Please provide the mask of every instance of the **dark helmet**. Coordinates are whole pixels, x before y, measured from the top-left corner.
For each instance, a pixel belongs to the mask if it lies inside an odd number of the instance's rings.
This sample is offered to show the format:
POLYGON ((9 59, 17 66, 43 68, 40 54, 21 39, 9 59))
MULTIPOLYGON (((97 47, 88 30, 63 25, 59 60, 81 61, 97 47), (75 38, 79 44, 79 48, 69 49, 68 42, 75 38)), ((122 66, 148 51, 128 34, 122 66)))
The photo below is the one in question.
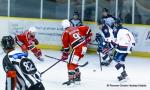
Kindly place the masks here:
POLYGON ((121 19, 117 18, 116 18, 114 23, 114 27, 118 28, 122 28, 122 23, 121 19))
POLYGON ((122 23, 120 19, 118 18, 116 18, 115 23, 117 24, 121 24, 122 23))
POLYGON ((103 12, 107 12, 108 14, 109 10, 107 8, 103 8, 102 11, 103 12))
POLYGON ((15 42, 12 36, 3 36, 1 42, 2 47, 4 51, 10 49, 14 49, 14 46, 15 42))
POLYGON ((104 19, 100 19, 97 21, 98 25, 105 24, 105 20, 104 19))
POLYGON ((78 17, 79 15, 79 13, 78 12, 74 12, 73 16, 77 15, 78 17))

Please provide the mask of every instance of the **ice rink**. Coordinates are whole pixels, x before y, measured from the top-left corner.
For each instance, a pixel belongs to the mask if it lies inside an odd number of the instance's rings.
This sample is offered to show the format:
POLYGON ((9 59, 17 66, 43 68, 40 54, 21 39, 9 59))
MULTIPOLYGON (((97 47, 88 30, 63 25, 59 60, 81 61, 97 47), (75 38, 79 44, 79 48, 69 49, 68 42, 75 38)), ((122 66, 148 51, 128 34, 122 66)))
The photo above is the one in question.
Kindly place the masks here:
MULTIPOLYGON (((128 80, 125 82, 121 82, 117 81, 116 69, 115 69, 113 64, 112 64, 108 67, 103 67, 103 69, 102 71, 100 70, 99 61, 98 55, 94 54, 87 54, 85 56, 80 63, 81 64, 87 61, 90 63, 87 66, 80 68, 81 72, 81 84, 79 85, 72 85, 70 86, 62 85, 63 82, 67 81, 67 72, 66 63, 62 62, 59 62, 58 64, 42 75, 42 81, 46 89, 47 90, 150 90, 150 59, 139 58, 131 57, 127 57, 126 62, 126 68, 128 75, 128 80)), ((46 69, 57 61, 43 56, 45 60, 44 62, 43 62, 36 60, 33 54, 28 55, 32 58, 36 65, 39 71, 41 72, 46 69)), ((2 59, 5 54, 1 54, 0 59, 0 79, 1 83, 0 86, 0 90, 5 90, 5 73, 3 70, 2 63, 2 59)), ((51 51, 43 50, 43 55, 49 55, 55 57, 60 58, 61 54, 61 52, 57 51, 51 51)))

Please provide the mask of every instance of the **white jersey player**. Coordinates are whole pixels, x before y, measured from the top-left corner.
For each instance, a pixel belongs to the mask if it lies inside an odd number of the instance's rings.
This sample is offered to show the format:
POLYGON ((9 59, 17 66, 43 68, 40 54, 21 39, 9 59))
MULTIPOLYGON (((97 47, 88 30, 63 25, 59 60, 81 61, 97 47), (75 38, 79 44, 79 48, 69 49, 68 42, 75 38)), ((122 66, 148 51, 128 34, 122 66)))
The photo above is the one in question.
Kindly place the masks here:
POLYGON ((121 22, 118 18, 115 23, 116 31, 115 29, 113 33, 114 35, 115 39, 116 37, 115 45, 115 49, 116 47, 114 54, 114 58, 112 59, 114 59, 116 63, 115 67, 119 72, 118 80, 120 81, 124 79, 128 76, 125 69, 125 64, 124 64, 126 57, 128 54, 129 52, 130 54, 132 50, 132 46, 133 48, 135 44, 135 40, 133 34, 127 29, 123 27, 122 26, 121 22), (120 74, 121 71, 121 76, 120 74))

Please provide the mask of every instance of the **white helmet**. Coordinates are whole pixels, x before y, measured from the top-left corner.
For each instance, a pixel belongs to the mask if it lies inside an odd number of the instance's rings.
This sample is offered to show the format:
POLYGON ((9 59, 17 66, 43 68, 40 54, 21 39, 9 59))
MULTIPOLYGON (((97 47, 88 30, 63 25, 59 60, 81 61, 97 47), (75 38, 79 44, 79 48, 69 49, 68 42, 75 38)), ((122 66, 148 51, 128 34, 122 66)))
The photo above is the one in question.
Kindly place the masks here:
POLYGON ((38 30, 34 27, 30 27, 29 30, 30 32, 34 33, 38 30))
POLYGON ((37 31, 38 30, 34 27, 30 27, 29 30, 31 36, 35 36, 35 34, 37 31))
POLYGON ((70 21, 66 19, 64 20, 63 20, 61 24, 63 28, 66 28, 71 26, 70 22, 68 22, 70 21))

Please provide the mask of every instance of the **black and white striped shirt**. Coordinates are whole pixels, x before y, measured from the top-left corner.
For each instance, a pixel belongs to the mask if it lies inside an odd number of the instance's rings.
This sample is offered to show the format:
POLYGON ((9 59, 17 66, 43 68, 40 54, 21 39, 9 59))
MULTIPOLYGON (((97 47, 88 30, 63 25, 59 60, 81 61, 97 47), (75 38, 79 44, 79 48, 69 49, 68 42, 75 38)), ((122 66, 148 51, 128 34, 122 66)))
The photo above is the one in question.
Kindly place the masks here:
MULTIPOLYGON (((40 75, 40 74, 37 70, 37 69, 32 61, 28 58, 27 59, 27 54, 22 52, 16 51, 18 50, 14 50, 10 52, 4 57, 3 62, 3 67, 5 71, 5 72, 13 70, 15 70, 17 75, 16 80, 17 80, 16 82, 16 86, 17 90, 25 90, 30 87, 40 82, 41 82, 40 75)), ((8 78, 6 81, 6 85, 6 86, 7 89, 8 90, 12 90, 8 88, 10 88, 11 87, 7 87, 7 86, 10 86, 8 85, 7 85, 9 82, 8 78)))

